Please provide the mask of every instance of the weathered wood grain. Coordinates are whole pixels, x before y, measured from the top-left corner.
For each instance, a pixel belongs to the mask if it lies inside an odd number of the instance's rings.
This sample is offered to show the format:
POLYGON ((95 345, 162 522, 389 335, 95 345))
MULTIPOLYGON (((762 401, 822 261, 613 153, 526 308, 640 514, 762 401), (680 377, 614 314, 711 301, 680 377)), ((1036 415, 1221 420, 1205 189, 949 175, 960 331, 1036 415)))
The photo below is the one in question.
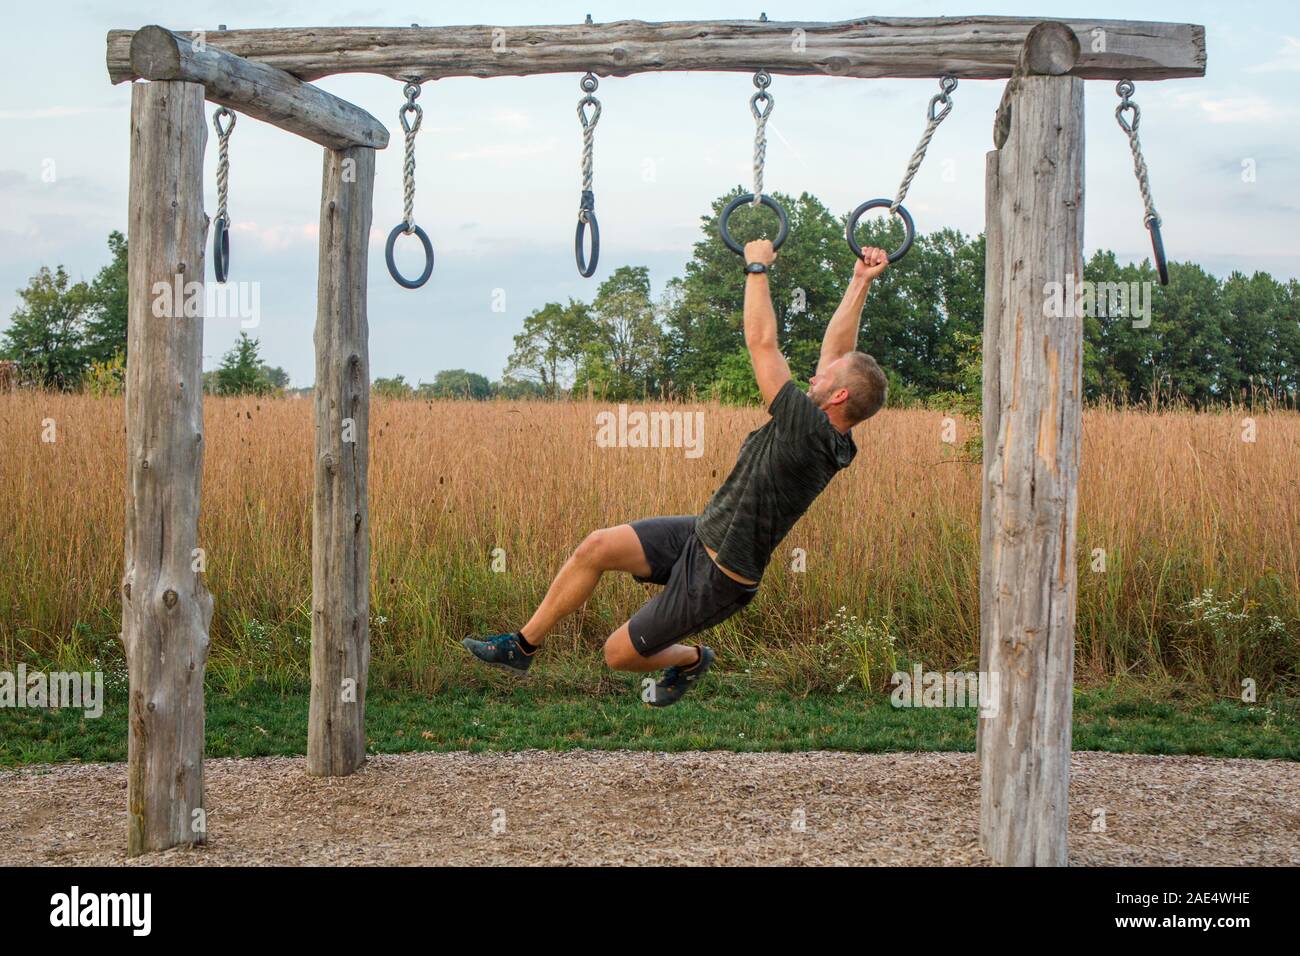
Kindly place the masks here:
POLYGON ((130 855, 205 842, 203 758, 205 718, 203 688, 213 602, 198 570, 200 484, 203 459, 202 375, 204 250, 208 222, 203 209, 203 160, 206 138, 203 86, 181 82, 140 84, 132 89, 128 275, 128 355, 125 392, 127 463, 124 577, 122 581, 122 635, 129 676, 128 779, 128 851, 130 855))
POLYGON ((1005 88, 995 115, 993 139, 996 148, 1001 148, 1008 134, 1010 121, 1010 104, 1021 77, 1028 75, 1065 75, 1071 71, 1081 55, 1081 49, 1077 36, 1067 25, 1058 21, 1045 21, 1038 24, 1029 32, 1013 73, 1005 88))
MULTIPOLYGON (((963 79, 993 79, 1010 77, 1029 31, 1042 18, 976 17, 864 18, 833 23, 734 21, 666 22, 622 21, 590 25, 286 28, 208 32, 207 41, 229 52, 277 67, 307 81, 335 73, 368 72, 398 78, 484 77, 591 71, 603 76, 658 71, 753 71, 762 66, 774 73, 862 77, 935 77, 948 73, 963 79)), ((1072 74, 1083 78, 1151 80, 1205 75, 1205 28, 1191 24, 1081 19, 1067 21, 1083 49, 1072 74)), ((135 79, 129 56, 130 31, 114 30, 107 36, 107 68, 114 83, 135 79)))
POLYGON ((239 57, 215 45, 197 42, 153 24, 135 32, 130 43, 131 72, 146 80, 182 80, 204 85, 207 99, 299 135, 328 148, 341 149, 356 145, 383 149, 389 141, 388 131, 377 119, 364 110, 272 66, 239 57))
POLYGON ((311 673, 307 766, 312 775, 347 775, 359 768, 366 758, 365 705, 369 657, 369 579, 368 456, 369 373, 368 354, 367 269, 376 152, 363 146, 324 152, 319 248, 315 388, 315 471, 312 549, 313 593, 311 673))
POLYGON ((979 749, 981 766, 981 845, 997 863, 1012 865, 1064 865, 1066 861, 1076 583, 1076 517, 1081 428, 1082 321, 1077 284, 1082 276, 1083 196, 1083 82, 1073 77, 1025 76, 1014 90, 1006 144, 989 158, 988 238, 984 356, 984 493, 981 536, 981 665, 993 685, 996 714, 980 717, 979 749), (1053 282, 1062 290, 1063 309, 1052 308, 1053 282))
MULTIPOLYGON (((985 262, 984 321, 982 347, 982 399, 981 414, 983 459, 987 463, 997 445, 1002 411, 999 372, 1002 317, 1005 311, 1004 288, 1004 240, 1001 215, 1001 192, 999 151, 994 149, 986 157, 985 212, 985 262)), ((992 500, 985 486, 981 501, 980 541, 981 555, 980 593, 981 636, 990 629, 986 619, 995 607, 992 575, 985 573, 988 555, 992 553, 994 527, 991 520, 992 500)), ((982 681, 989 672, 989 643, 981 638, 979 670, 982 681)), ((977 721, 976 753, 983 756, 985 719, 977 721)))

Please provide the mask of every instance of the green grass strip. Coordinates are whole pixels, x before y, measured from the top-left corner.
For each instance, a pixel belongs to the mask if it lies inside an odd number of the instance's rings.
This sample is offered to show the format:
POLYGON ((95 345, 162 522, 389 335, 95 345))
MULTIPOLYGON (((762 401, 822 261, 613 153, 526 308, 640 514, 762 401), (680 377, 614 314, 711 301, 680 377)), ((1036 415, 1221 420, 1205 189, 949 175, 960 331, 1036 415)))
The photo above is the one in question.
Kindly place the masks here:
MULTIPOLYGON (((739 679, 715 681, 669 709, 653 709, 640 702, 631 679, 616 678, 597 693, 500 682, 488 686, 447 688, 430 697, 387 689, 372 689, 367 704, 367 728, 371 752, 560 750, 581 749, 780 751, 831 750, 859 752, 974 751, 976 718, 974 709, 893 708, 886 697, 852 692, 802 697, 759 689, 739 679)), ((1161 700, 1103 689, 1075 692, 1074 749, 1130 753, 1300 759, 1300 721, 1291 707, 1161 700)), ((126 759, 126 702, 113 694, 101 718, 88 720, 81 712, 0 708, 0 766, 68 762, 114 762, 126 759)), ((308 699, 305 689, 283 694, 261 684, 230 694, 210 690, 207 700, 207 754, 211 757, 305 754, 308 699)))

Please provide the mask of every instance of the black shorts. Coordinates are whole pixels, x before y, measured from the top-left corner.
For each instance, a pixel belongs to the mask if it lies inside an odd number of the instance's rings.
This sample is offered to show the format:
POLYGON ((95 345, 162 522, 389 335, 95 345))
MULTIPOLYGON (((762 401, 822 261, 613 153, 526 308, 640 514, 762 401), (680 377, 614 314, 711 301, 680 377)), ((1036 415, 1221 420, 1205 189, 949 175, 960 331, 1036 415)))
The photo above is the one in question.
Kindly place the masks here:
POLYGON ((644 519, 632 522, 631 526, 639 538, 651 570, 649 577, 635 577, 639 581, 663 585, 663 589, 632 615, 629 624, 631 642, 641 655, 648 657, 676 642, 714 626, 743 609, 756 595, 758 587, 743 584, 725 575, 710 557, 695 532, 696 515, 644 519))

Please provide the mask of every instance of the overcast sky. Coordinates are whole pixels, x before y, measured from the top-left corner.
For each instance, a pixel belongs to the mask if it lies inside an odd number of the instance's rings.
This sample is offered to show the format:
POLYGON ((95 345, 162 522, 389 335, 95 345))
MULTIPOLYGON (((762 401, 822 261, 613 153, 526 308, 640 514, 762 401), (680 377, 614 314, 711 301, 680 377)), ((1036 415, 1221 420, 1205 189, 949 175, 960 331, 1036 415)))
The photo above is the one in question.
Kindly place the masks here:
MULTIPOLYGON (((128 3, 6 4, 0 51, 0 328, 5 327, 30 276, 42 265, 64 265, 74 278, 91 278, 107 260, 106 236, 127 222, 129 86, 110 86, 104 65, 106 30, 160 23, 175 29, 332 25, 580 22, 588 11, 598 21, 756 18, 761 9, 773 20, 841 20, 856 16, 990 14, 1188 21, 1207 26, 1208 76, 1137 85, 1141 132, 1170 259, 1197 261, 1216 274, 1264 269, 1283 279, 1300 276, 1300 99, 1300 13, 1295 3, 1085 2, 854 3, 825 0, 730 2, 437 3, 372 6, 325 2, 128 3), (1243 163, 1254 169, 1255 182, 1243 181, 1243 163)), ((602 117, 596 134, 595 189, 603 243, 600 268, 591 281, 576 275, 571 246, 579 183, 578 75, 438 80, 423 90, 424 125, 418 139, 416 217, 436 246, 434 278, 418 292, 399 289, 385 273, 382 242, 401 215, 401 83, 368 75, 326 78, 320 85, 370 111, 394 132, 393 145, 379 154, 370 263, 371 375, 430 381, 438 369, 463 367, 498 379, 525 315, 549 301, 592 296, 599 281, 621 264, 648 265, 656 290, 684 267, 711 199, 748 179, 753 130, 749 75, 662 73, 601 80, 602 117)), ((311 384, 321 148, 244 116, 231 139, 232 278, 260 282, 262 318, 256 330, 266 360, 289 371, 294 386, 311 384)), ((870 197, 892 195, 921 129, 935 81, 777 76, 767 158, 766 188, 815 194, 839 214, 870 197)), ((972 235, 982 230, 984 157, 1002 81, 963 81, 907 200, 922 232, 950 225, 972 235)), ((1113 118, 1114 83, 1090 80, 1087 88, 1086 251, 1110 247, 1124 260, 1150 255, 1127 143, 1113 118)), ((207 322, 204 368, 212 368, 239 333, 237 320, 207 322)), ((215 211, 215 137, 208 137, 207 209, 215 211)))

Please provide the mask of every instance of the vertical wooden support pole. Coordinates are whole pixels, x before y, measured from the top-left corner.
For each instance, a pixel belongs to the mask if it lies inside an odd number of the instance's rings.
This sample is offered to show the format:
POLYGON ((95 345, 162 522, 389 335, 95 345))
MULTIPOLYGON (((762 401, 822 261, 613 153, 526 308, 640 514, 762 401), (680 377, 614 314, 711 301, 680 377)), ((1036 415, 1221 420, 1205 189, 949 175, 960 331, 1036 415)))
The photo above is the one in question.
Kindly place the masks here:
POLYGON ((995 862, 1007 865, 1066 865, 1076 583, 1076 512, 1081 433, 1082 324, 1078 283, 1082 281, 1083 183, 1083 81, 1069 76, 1027 75, 1015 79, 1004 106, 1003 143, 988 158, 986 317, 984 348, 984 487, 981 540, 981 664, 992 689, 990 713, 980 718, 981 844, 995 862))
POLYGON ((364 709, 369 658, 369 535, 367 482, 369 387, 367 299, 367 264, 375 166, 374 148, 353 147, 325 151, 319 241, 318 316, 314 339, 316 352, 315 409, 315 472, 312 555, 313 593, 311 683, 308 741, 308 771, 314 775, 347 775, 363 765, 366 749, 364 709))
POLYGON ((206 134, 203 86, 184 82, 136 84, 132 90, 128 281, 128 357, 125 396, 127 449, 125 571, 122 586, 122 634, 129 675, 128 775, 128 855, 205 842, 203 758, 205 721, 203 685, 213 604, 200 573, 198 530, 203 449, 202 360, 206 218, 203 208, 202 174, 206 134))

